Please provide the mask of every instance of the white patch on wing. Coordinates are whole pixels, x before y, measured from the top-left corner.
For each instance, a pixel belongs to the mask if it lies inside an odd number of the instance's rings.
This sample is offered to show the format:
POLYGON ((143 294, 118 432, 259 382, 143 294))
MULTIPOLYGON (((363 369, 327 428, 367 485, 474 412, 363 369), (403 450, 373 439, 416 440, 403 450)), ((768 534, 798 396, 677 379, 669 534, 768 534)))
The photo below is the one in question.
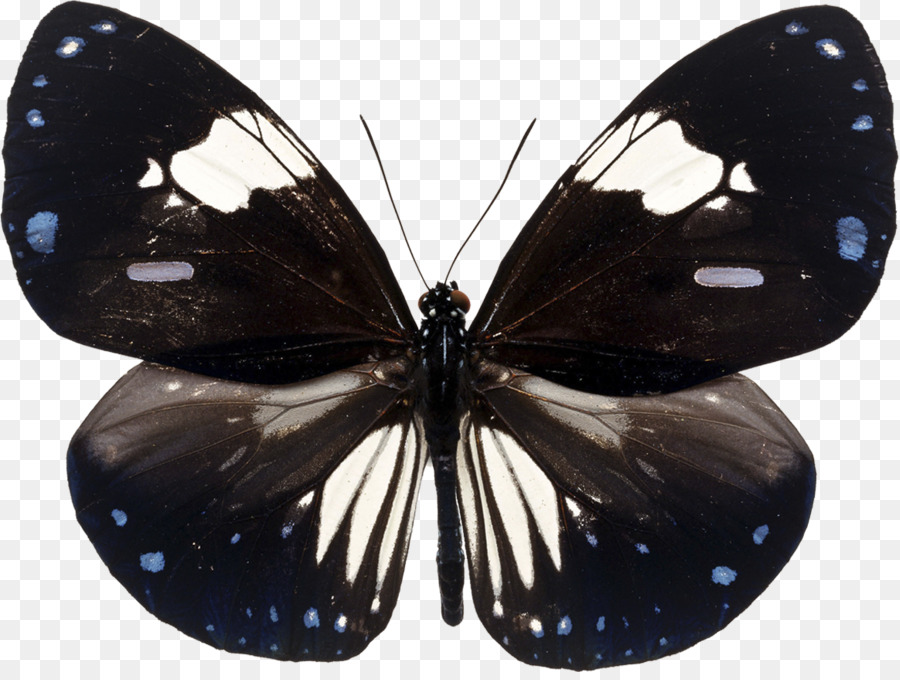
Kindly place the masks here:
POLYGON ((316 559, 320 564, 333 539, 340 529, 345 529, 343 522, 360 490, 361 486, 372 472, 372 466, 379 457, 386 440, 391 435, 391 430, 382 428, 372 432, 346 456, 339 466, 331 473, 326 482, 322 494, 318 532, 316 559))
POLYGON ((291 140, 286 133, 272 125, 271 121, 261 116, 256 117, 262 133, 262 140, 271 151, 288 169, 294 175, 299 178, 313 175, 313 170, 309 160, 291 140))
POLYGON ((231 114, 233 119, 240 125, 245 128, 252 135, 258 138, 258 127, 254 115, 248 110, 241 110, 231 114))
POLYGON ((705 287, 728 288, 745 288, 761 286, 764 282, 764 276, 758 269, 739 267, 704 267, 697 270, 694 275, 695 282, 705 287))
POLYGON ((645 132, 655 123, 660 119, 660 113, 653 111, 648 111, 642 115, 637 121, 631 136, 632 140, 635 139, 645 132))
POLYGON ((721 210, 725 208, 729 201, 728 197, 724 195, 721 195, 707 202, 704 207, 711 209, 717 210, 721 210))
POLYGON ((630 136, 635 122, 633 117, 600 140, 600 144, 575 176, 575 180, 594 182, 617 158, 625 149, 629 142, 630 136))
POLYGON ((293 185, 297 179, 312 175, 312 169, 308 161, 288 139, 265 119, 247 111, 240 111, 214 121, 206 138, 192 147, 178 152, 173 156, 170 168, 172 176, 179 185, 202 202, 221 212, 231 212, 248 206, 252 191, 258 189, 275 190, 293 185), (261 128, 262 138, 257 136, 261 128))
POLYGON ((517 572, 526 589, 532 587, 534 582, 534 569, 532 553, 532 544, 529 528, 527 511, 520 493, 508 467, 509 463, 503 453, 498 447, 493 432, 482 430, 483 449, 479 452, 484 460, 475 462, 476 476, 483 465, 486 469, 487 477, 479 486, 488 487, 482 489, 480 495, 490 492, 496 499, 496 504, 500 510, 499 519, 505 533, 506 542, 510 548, 517 572))
POLYGON ((529 530, 529 516, 537 527, 539 537, 543 543, 556 569, 561 569, 560 522, 556 491, 553 485, 518 442, 505 433, 490 429, 482 438, 484 445, 484 462, 488 472, 488 481, 496 496, 502 522, 515 560, 518 573, 526 589, 534 585, 534 566, 532 554, 532 542, 529 530))
POLYGON ((729 178, 729 185, 732 189, 745 192, 752 192, 758 189, 753 183, 746 169, 746 162, 741 162, 734 167, 729 178))
POLYGON ((374 431, 355 448, 329 476, 322 491, 316 553, 316 562, 321 563, 337 534, 346 537, 347 547, 345 579, 352 584, 358 576, 369 548, 375 541, 378 546, 375 592, 381 591, 390 565, 395 561, 397 550, 402 548, 411 526, 411 515, 418 489, 417 480, 422 468, 424 447, 420 446, 412 428, 394 426, 374 431), (380 510, 386 502, 390 504, 391 510, 382 532, 376 529, 380 510), (404 432, 409 435, 403 443, 404 432))
MULTIPOLYGON (((403 432, 401 428, 395 427, 388 430, 358 490, 350 520, 348 535, 348 552, 346 576, 349 583, 355 581, 363 562, 367 546, 374 540, 383 540, 379 556, 376 589, 383 583, 385 574, 382 570, 387 568, 388 560, 382 558, 386 544, 389 549, 393 547, 387 533, 380 535, 376 532, 375 525, 379 515, 378 511, 387 498, 396 509, 397 499, 392 499, 392 489, 399 489, 403 483, 397 485, 393 478, 398 459, 401 464, 409 462, 409 456, 403 456, 406 446, 401 450, 403 432)), ((359 486, 359 478, 355 481, 359 486)))
POLYGON ((593 184, 594 189, 600 191, 640 191, 645 209, 658 214, 670 214, 686 208, 716 188, 721 180, 724 168, 722 160, 693 146, 685 139, 680 125, 675 120, 668 120, 658 125, 628 146, 621 156, 602 173, 593 184))
POLYGON ((181 197, 174 193, 171 193, 168 197, 165 207, 180 207, 186 203, 181 197))
POLYGON ((156 160, 152 158, 148 158, 147 160, 149 168, 143 177, 139 180, 138 185, 141 188, 149 188, 161 185, 164 180, 164 177, 162 169, 156 160))
POLYGON ((397 550, 402 551, 408 543, 413 524, 412 520, 417 504, 419 486, 418 482, 424 462, 425 446, 419 441, 418 430, 412 426, 408 431, 405 448, 399 452, 402 460, 400 474, 392 483, 397 491, 391 502, 391 508, 378 557, 376 591, 381 591, 390 564, 397 562, 397 550))
MULTIPOLYGON (((587 159, 589 157, 601 146, 605 143, 608 139, 618 128, 614 128, 610 127, 599 136, 588 148, 583 154, 581 158, 587 159)), ((575 179, 584 179, 580 177, 581 173, 579 172, 575 179)))
POLYGON ((132 263, 126 269, 126 274, 129 279, 139 282, 168 282, 184 280, 190 280, 194 272, 193 266, 188 262, 168 261, 132 263))
POLYGON ((479 459, 482 455, 478 447, 478 442, 474 428, 469 428, 468 442, 467 446, 473 457, 475 475, 473 480, 470 467, 466 464, 463 454, 463 446, 459 448, 457 461, 458 477, 460 484, 459 496, 462 500, 462 508, 467 534, 471 539, 468 544, 471 551, 473 564, 480 566, 486 562, 490 580, 495 598, 499 598, 502 590, 503 581, 497 534, 494 527, 487 499, 488 489, 485 484, 479 459), (482 534, 485 538, 485 556, 477 554, 478 538, 482 534), (479 527, 479 518, 483 519, 485 527, 479 527), (476 501, 479 507, 477 512, 475 505, 476 501))

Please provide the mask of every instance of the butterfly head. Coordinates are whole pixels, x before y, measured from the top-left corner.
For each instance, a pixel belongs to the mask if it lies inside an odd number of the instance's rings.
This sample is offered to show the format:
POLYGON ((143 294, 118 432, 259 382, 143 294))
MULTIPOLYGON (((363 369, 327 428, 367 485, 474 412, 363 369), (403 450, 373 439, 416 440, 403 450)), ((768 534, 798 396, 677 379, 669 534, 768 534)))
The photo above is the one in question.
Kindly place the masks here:
POLYGON ((431 289, 422 295, 418 302, 418 307, 426 319, 431 318, 447 317, 464 321, 465 315, 470 310, 470 302, 468 296, 459 290, 456 282, 452 281, 449 285, 439 282, 431 289))

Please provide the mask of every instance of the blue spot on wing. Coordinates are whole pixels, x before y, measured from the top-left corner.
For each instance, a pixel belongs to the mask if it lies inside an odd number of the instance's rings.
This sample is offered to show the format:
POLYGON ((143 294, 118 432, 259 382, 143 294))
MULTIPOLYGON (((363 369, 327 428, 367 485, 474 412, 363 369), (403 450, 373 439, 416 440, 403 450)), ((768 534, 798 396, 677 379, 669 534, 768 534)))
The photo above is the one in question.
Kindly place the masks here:
POLYGON ((232 545, 236 544, 240 541, 241 537, 241 533, 236 533, 231 537, 230 542, 232 545))
POLYGON ((334 628, 336 632, 341 633, 345 632, 347 623, 347 617, 342 613, 338 615, 338 616, 334 624, 334 628))
POLYGON ((642 554, 649 554, 649 549, 645 544, 641 543, 636 543, 635 547, 638 552, 642 554))
POLYGON ((113 21, 105 20, 93 25, 89 27, 97 33, 105 34, 109 35, 115 33, 117 30, 117 26, 113 21))
POLYGON ((846 53, 843 47, 836 40, 829 38, 816 41, 815 45, 819 53, 829 59, 834 60, 838 60, 843 59, 846 53))
POLYGON ((44 74, 39 74, 33 79, 32 84, 35 87, 42 88, 46 86, 49 82, 44 74))
POLYGON ((45 124, 45 120, 43 119, 41 111, 37 109, 32 109, 27 112, 26 117, 26 121, 31 127, 36 128, 43 127, 45 124))
POLYGON ((40 211, 30 218, 26 225, 26 238, 29 244, 34 251, 45 254, 52 253, 54 248, 58 225, 58 214, 48 211, 40 211))
POLYGON ((318 628, 320 624, 319 616, 317 610, 314 608, 310 608, 304 615, 303 619, 304 625, 308 628, 318 628))
POLYGON ((597 621, 596 626, 596 628, 598 632, 602 632, 605 628, 605 618, 604 616, 600 616, 597 621))
POLYGON ((804 26, 801 22, 793 21, 785 26, 785 32, 789 35, 795 36, 802 35, 808 33, 809 29, 804 26))
POLYGON ((127 514, 123 511, 119 509, 113 509, 111 513, 110 513, 117 526, 121 527, 125 525, 127 521, 127 514))
POLYGON ((165 566, 165 560, 162 552, 153 552, 151 553, 145 553, 140 555, 140 565, 143 570, 153 573, 157 573, 163 570, 165 566))
POLYGON ((270 618, 272 622, 277 622, 279 619, 277 611, 275 606, 274 605, 270 607, 269 614, 270 618))
POLYGON ((558 623, 557 628, 557 635, 569 635, 572 630, 572 625, 570 617, 566 615, 562 617, 558 623))
POLYGON ((718 566, 712 569, 712 581, 717 584, 727 586, 734 582, 737 575, 736 571, 726 566, 718 566))
POLYGON ((857 261, 864 255, 868 234, 864 223, 859 218, 848 216, 836 220, 836 236, 838 243, 838 254, 843 259, 857 261))
POLYGON ((855 90, 859 92, 863 92, 868 90, 868 86, 865 79, 858 79, 852 83, 851 87, 855 90))
POLYGON ((87 43, 82 38, 73 36, 67 36, 61 40, 55 52, 58 57, 65 58, 72 58, 81 52, 87 43))
POLYGON ((864 131, 871 130, 874 126, 872 117, 868 115, 859 115, 851 126, 853 130, 860 131, 864 131))
POLYGON ((769 533, 769 526, 764 524, 756 528, 753 533, 753 540, 756 545, 761 545, 769 533))

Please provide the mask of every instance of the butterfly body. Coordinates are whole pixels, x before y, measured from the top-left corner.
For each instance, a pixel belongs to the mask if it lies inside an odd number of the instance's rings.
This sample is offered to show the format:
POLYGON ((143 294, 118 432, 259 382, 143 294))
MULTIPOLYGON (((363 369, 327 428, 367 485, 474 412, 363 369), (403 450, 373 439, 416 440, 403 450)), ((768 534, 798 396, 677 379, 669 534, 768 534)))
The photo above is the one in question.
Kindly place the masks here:
POLYGON ((755 600, 790 559, 809 521, 816 479, 811 451, 783 413, 738 370, 804 352, 833 340, 855 323, 877 288, 895 227, 892 104, 881 65, 861 25, 846 12, 828 6, 791 10, 741 26, 677 63, 633 102, 556 183, 504 258, 486 299, 466 330, 467 302, 455 285, 438 284, 419 301, 424 321, 417 327, 384 253, 352 203, 314 155, 259 98, 194 49, 151 24, 109 8, 74 2, 59 6, 40 22, 9 97, 3 225, 24 294, 54 330, 80 342, 145 359, 103 398, 74 435, 68 453, 70 489, 78 520, 112 574, 154 615, 219 649, 287 660, 339 660, 359 653, 384 629, 397 602, 422 472, 431 458, 438 495, 438 567, 444 620, 459 623, 466 563, 475 612, 490 634, 511 654, 526 663, 577 670, 639 662, 672 654, 716 633, 755 600))
POLYGON ((416 372, 422 387, 419 396, 423 422, 427 423, 425 437, 433 467, 437 492, 439 537, 437 558, 443 619, 452 626, 461 622, 463 614, 462 594, 465 558, 462 548, 463 540, 457 503, 457 471, 456 460, 460 437, 460 424, 471 390, 470 361, 464 315, 468 308, 467 300, 464 309, 451 300, 451 288, 440 283, 423 295, 419 305, 424 317, 417 334, 416 372))

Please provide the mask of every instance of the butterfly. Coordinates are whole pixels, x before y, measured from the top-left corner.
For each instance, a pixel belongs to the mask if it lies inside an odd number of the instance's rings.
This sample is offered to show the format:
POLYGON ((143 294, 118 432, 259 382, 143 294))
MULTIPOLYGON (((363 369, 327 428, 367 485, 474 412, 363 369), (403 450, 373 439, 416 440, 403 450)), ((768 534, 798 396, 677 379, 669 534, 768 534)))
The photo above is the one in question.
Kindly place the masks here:
POLYGON ((439 283, 421 296, 417 326, 377 241, 350 200, 313 154, 262 101, 204 56, 159 28, 110 8, 72 2, 57 7, 40 23, 22 61, 9 101, 2 222, 22 289, 37 313, 62 337, 145 360, 111 389, 75 433, 68 454, 69 483, 79 522, 111 572, 146 609, 190 636, 220 649, 287 660, 337 660, 357 655, 384 629, 396 605, 422 472, 431 460, 438 495, 438 566, 443 620, 460 622, 466 563, 476 612, 488 632, 512 655, 528 664, 579 669, 640 662, 676 653, 721 630, 761 593, 790 559, 807 526, 816 482, 812 454, 793 426, 756 385, 736 371, 819 348, 852 327, 876 291, 894 230, 892 105, 882 68, 861 25, 843 10, 825 7, 790 10, 742 26, 684 58, 641 93, 558 180, 506 255, 482 306, 467 328, 468 299, 454 284, 439 283))

